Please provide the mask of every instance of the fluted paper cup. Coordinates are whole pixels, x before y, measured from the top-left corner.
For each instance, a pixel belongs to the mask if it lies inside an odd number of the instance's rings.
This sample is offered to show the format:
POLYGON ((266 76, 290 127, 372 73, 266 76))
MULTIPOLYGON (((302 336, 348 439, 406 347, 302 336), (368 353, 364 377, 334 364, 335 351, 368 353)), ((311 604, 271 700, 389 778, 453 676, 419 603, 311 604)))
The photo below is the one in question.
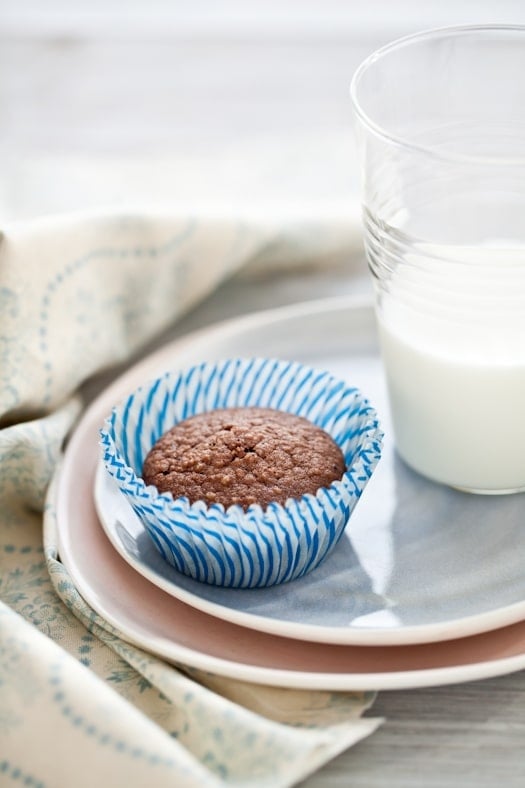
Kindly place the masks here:
POLYGON ((243 588, 265 587, 299 578, 317 567, 338 542, 381 455, 382 435, 375 410, 357 389, 325 372, 295 362, 257 358, 204 362, 183 371, 170 372, 137 390, 113 410, 100 433, 104 464, 135 511, 162 556, 179 571, 199 581, 220 586, 243 588), (207 505, 203 500, 190 504, 187 498, 177 498, 146 485, 141 476, 144 459, 156 441, 177 423, 191 416, 216 409, 247 406, 272 408, 302 416, 327 432, 339 446, 345 459, 346 471, 340 480, 296 500, 288 499, 284 505, 272 503, 263 509, 255 503, 245 511, 237 504, 226 509, 220 504, 207 505))

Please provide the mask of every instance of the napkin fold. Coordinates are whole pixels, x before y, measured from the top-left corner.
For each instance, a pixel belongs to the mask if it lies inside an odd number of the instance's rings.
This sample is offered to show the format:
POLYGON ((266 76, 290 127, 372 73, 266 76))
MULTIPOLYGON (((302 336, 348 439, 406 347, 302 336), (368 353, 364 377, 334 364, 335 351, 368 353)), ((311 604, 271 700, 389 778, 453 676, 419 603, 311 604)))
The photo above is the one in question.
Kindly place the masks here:
POLYGON ((53 491, 63 443, 83 408, 79 387, 97 373, 127 360, 234 272, 242 269, 261 270, 299 264, 321 265, 361 248, 356 217, 316 218, 292 214, 279 221, 248 216, 176 215, 167 211, 130 211, 77 214, 9 224, 2 230, 0 254, 0 783, 13 781, 49 787, 101 785, 289 786, 376 728, 380 720, 359 718, 373 701, 373 694, 296 691, 262 687, 207 674, 184 665, 172 666, 130 644, 85 603, 59 559, 53 491))

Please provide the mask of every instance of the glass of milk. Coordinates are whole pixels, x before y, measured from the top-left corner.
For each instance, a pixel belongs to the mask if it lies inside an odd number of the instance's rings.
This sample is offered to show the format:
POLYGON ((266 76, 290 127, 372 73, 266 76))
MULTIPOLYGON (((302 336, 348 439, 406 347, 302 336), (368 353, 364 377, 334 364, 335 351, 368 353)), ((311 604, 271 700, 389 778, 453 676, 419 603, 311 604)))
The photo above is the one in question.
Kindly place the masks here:
POLYGON ((438 482, 475 493, 507 493, 525 490, 525 26, 476 26, 429 31, 399 40, 371 55, 356 72, 351 88, 361 166, 365 243, 376 294, 376 312, 398 453, 413 469, 438 482))

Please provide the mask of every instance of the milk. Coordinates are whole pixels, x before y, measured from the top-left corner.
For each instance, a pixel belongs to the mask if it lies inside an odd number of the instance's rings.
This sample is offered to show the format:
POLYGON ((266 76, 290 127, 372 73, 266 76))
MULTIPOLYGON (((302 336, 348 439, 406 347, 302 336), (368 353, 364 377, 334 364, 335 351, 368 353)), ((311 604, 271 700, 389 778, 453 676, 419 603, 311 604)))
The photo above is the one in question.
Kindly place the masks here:
POLYGON ((407 463, 426 476, 449 485, 478 492, 504 492, 525 489, 525 251, 493 243, 482 248, 421 246, 398 265, 387 282, 383 282, 379 293, 378 314, 381 347, 388 383, 397 450, 407 463))

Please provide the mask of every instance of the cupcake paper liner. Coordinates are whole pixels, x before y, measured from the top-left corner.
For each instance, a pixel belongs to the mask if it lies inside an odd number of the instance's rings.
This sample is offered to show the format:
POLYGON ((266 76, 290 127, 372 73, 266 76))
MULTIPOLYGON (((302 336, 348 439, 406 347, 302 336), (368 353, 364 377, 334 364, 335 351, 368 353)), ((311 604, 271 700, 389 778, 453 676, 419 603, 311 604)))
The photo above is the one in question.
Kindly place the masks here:
POLYGON ((161 555, 179 571, 199 581, 226 587, 249 588, 270 586, 300 577, 314 569, 337 543, 381 455, 382 435, 375 410, 357 389, 325 372, 298 363, 271 359, 230 359, 216 363, 206 362, 182 371, 170 372, 133 393, 112 411, 100 433, 104 464, 142 522, 161 555), (312 495, 308 493, 298 500, 288 499, 285 505, 271 504, 264 510, 254 503, 246 512, 239 506, 223 507, 171 496, 145 484, 141 476, 144 459, 155 442, 177 423, 193 415, 217 409, 244 406, 269 407, 302 416, 326 431, 341 448, 347 469, 342 478, 312 495))

